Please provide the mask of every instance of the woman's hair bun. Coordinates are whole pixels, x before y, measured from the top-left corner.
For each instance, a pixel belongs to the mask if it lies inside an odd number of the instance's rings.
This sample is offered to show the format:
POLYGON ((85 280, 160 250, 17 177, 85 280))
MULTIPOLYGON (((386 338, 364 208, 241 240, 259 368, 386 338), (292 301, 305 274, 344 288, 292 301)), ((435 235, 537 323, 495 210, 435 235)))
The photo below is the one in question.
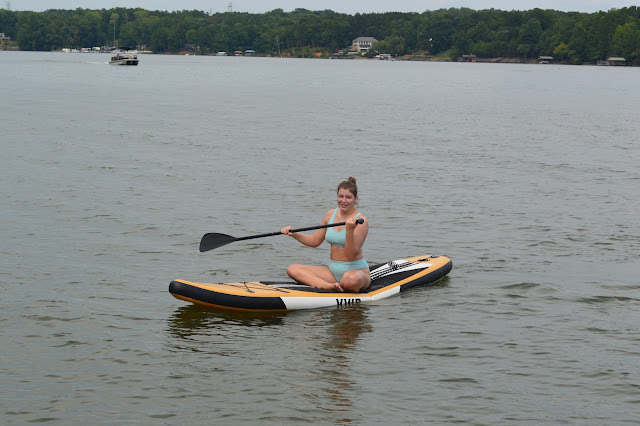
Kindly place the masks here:
POLYGON ((347 181, 355 184, 356 182, 356 178, 354 177, 349 177, 347 180, 347 181))

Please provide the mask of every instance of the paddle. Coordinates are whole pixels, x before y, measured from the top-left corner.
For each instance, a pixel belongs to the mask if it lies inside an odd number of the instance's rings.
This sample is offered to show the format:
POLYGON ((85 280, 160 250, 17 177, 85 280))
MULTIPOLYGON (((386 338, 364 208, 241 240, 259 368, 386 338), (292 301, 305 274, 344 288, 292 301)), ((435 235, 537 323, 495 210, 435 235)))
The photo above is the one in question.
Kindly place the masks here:
MULTIPOLYGON (((215 249, 233 242, 279 235, 285 235, 280 232, 273 232, 270 233, 248 236, 237 238, 229 235, 218 233, 207 233, 202 237, 199 248, 200 252, 204 252, 215 249)), ((347 223, 344 222, 308 227, 290 230, 292 233, 296 232, 340 226, 344 225, 347 223)), ((364 223, 364 219, 359 219, 355 222, 359 224, 364 223)))

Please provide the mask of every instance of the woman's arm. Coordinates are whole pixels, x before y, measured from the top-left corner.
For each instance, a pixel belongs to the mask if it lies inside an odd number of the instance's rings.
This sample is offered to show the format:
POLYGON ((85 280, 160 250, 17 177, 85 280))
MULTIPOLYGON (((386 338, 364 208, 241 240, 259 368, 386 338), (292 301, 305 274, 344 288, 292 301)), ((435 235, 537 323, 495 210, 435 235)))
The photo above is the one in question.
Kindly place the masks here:
MULTIPOLYGON (((309 235, 298 232, 294 233, 291 233, 291 226, 287 226, 280 231, 284 234, 292 237, 301 243, 307 246, 312 247, 318 247, 324 241, 326 233, 326 228, 319 229, 313 234, 309 235)), ((328 224, 328 222, 333 212, 334 211, 329 211, 324 217, 321 224, 324 225, 328 224)))
POLYGON ((357 219, 364 219, 364 223, 360 225, 356 224, 356 218, 354 217, 349 219, 346 224, 346 230, 344 254, 349 260, 354 260, 362 256, 362 246, 367 236, 369 228, 368 222, 364 216, 360 215, 357 219))

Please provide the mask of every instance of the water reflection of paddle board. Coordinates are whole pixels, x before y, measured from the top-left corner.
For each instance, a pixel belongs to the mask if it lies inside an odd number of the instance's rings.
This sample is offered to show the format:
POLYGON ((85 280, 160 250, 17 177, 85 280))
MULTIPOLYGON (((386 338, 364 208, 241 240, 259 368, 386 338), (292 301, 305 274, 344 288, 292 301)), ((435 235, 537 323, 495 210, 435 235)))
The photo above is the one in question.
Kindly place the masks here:
POLYGON ((269 282, 196 283, 182 280, 173 280, 169 286, 170 293, 176 298, 197 304, 220 308, 250 311, 281 311, 330 307, 338 307, 371 302, 389 297, 413 287, 434 282, 447 275, 452 268, 452 262, 448 257, 426 255, 391 261, 383 264, 370 265, 372 284, 364 293, 338 293, 292 282, 269 282))

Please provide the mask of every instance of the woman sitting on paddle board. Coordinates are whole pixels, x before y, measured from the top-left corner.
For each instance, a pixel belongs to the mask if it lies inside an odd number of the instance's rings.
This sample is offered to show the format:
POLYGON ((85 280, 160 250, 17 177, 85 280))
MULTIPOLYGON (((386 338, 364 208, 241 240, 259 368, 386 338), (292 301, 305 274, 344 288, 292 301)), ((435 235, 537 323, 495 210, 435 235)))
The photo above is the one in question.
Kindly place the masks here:
POLYGON ((303 244, 310 247, 317 247, 326 239, 331 245, 329 266, 316 266, 296 264, 290 265, 287 270, 287 274, 298 282, 319 288, 344 292, 359 292, 368 288, 371 282, 368 264, 363 256, 362 247, 368 233, 369 227, 365 217, 355 209, 358 201, 356 179, 351 177, 340 183, 337 189, 337 199, 338 209, 327 211, 322 221, 323 225, 341 222, 346 222, 345 227, 332 227, 320 229, 310 236, 298 232, 292 233, 290 226, 283 228, 281 232, 292 237, 303 244), (356 219, 364 219, 364 223, 358 226, 356 219))

